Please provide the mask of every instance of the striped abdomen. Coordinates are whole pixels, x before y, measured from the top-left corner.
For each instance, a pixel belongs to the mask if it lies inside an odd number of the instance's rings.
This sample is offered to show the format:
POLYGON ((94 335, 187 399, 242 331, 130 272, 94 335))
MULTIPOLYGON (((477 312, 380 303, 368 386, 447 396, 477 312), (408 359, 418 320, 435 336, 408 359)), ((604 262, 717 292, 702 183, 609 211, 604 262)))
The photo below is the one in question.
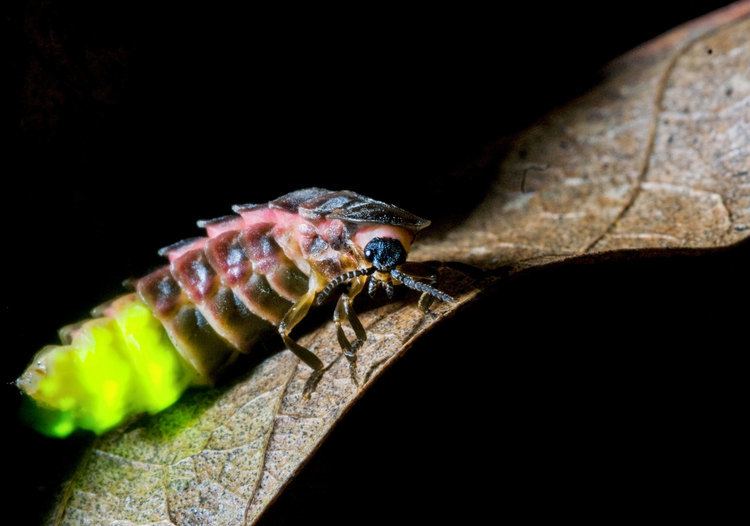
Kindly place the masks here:
POLYGON ((162 323, 181 354, 195 369, 201 378, 209 380, 218 368, 230 361, 235 352, 247 352, 260 335, 272 325, 277 326, 290 308, 310 288, 310 272, 336 273, 341 271, 341 254, 330 247, 313 226, 303 220, 290 221, 291 217, 278 213, 263 214, 262 219, 281 215, 287 223, 265 222, 252 223, 254 219, 233 218, 206 225, 210 236, 169 247, 164 251, 171 261, 169 267, 164 267, 139 280, 137 284, 138 294, 162 323), (308 236, 314 238, 308 243, 304 242, 308 236))
MULTIPOLYGON (((170 264, 136 281, 136 291, 91 312, 96 318, 61 329, 62 345, 48 346, 41 350, 16 384, 51 414, 38 427, 50 434, 64 437, 78 427, 103 432, 130 415, 144 412, 155 413, 172 404, 188 386, 210 383, 217 373, 239 353, 248 352, 263 332, 281 324, 284 341, 292 347, 287 333, 312 304, 313 297, 332 279, 363 264, 362 248, 373 236, 386 235, 401 239, 407 249, 416 231, 429 223, 401 209, 348 191, 335 192, 313 188, 290 193, 266 204, 234 207, 238 215, 198 223, 207 230, 207 237, 183 241, 162 250, 170 264), (294 312, 293 321, 284 317, 294 312)), ((322 366, 316 358, 306 357, 308 365, 322 366)), ((296 353, 310 353, 296 346, 296 353)))
POLYGON ((129 415, 145 412, 156 413, 174 403, 188 386, 211 383, 221 369, 240 353, 248 352, 261 333, 278 325, 295 302, 313 287, 318 289, 325 280, 356 264, 354 257, 334 236, 344 235, 344 228, 340 221, 322 221, 315 225, 286 211, 263 209, 243 215, 205 224, 209 236, 176 244, 163 250, 171 263, 136 281, 136 294, 123 296, 92 313, 98 317, 61 330, 62 345, 44 347, 17 382, 20 388, 36 400, 40 408, 35 425, 46 434, 65 436, 78 428, 102 432, 118 424, 129 415))

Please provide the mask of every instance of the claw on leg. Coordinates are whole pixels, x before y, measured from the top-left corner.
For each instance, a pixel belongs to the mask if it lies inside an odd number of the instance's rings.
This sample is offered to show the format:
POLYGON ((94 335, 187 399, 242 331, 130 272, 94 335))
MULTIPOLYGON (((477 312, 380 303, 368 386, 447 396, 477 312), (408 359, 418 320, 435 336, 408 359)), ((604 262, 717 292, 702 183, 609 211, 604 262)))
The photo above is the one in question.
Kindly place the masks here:
POLYGON ((322 378, 324 373, 326 369, 321 369, 317 370, 314 370, 309 377, 304 386, 302 395, 304 399, 309 399, 317 387, 318 384, 322 378))
POLYGON ((350 375, 353 382, 357 387, 359 384, 357 377, 356 363, 357 359, 356 351, 361 345, 359 338, 353 342, 349 342, 339 322, 337 324, 337 336, 339 344, 343 350, 343 354, 346 358, 349 364, 350 375))
POLYGON ((418 306, 423 313, 427 314, 431 305, 434 301, 434 297, 427 293, 422 293, 418 301, 418 306))
MULTIPOLYGON (((433 303, 435 298, 431 295, 427 293, 422 293, 418 301, 418 306, 423 313, 428 314, 430 307, 433 303)), ((437 282, 437 275, 430 275, 422 279, 431 285, 437 282)))

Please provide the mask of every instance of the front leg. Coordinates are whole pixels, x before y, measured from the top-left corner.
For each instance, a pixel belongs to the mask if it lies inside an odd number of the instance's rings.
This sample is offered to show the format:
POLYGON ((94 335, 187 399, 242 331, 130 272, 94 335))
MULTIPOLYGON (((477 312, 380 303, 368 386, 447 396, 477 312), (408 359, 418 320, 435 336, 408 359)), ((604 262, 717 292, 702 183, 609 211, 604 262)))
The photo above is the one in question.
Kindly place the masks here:
POLYGON ((434 301, 434 297, 427 293, 422 293, 418 301, 418 306, 421 311, 425 314, 429 313, 430 307, 434 301))
POLYGON ((349 363, 351 377, 355 385, 359 385, 356 372, 356 353, 361 347, 367 339, 367 334, 359 319, 353 309, 352 301, 364 288, 368 278, 364 276, 353 282, 348 292, 345 293, 340 296, 334 311, 334 321, 337 331, 337 338, 345 356, 349 363), (343 330, 342 323, 345 318, 355 333, 355 340, 350 342, 343 330))
POLYGON ((292 352, 313 370, 305 385, 303 392, 303 397, 308 398, 319 382, 325 370, 323 363, 315 354, 292 339, 289 335, 291 331, 307 314, 315 299, 317 291, 319 288, 319 279, 314 275, 310 277, 310 283, 308 291, 287 311, 278 327, 278 331, 284 343, 287 347, 292 352))
MULTIPOLYGON (((410 271, 410 275, 430 285, 436 285, 438 277, 437 276, 432 268, 415 265, 409 269, 410 271)), ((429 312, 430 307, 434 301, 435 297, 424 291, 420 296, 418 302, 418 306, 421 311, 426 314, 429 312)))

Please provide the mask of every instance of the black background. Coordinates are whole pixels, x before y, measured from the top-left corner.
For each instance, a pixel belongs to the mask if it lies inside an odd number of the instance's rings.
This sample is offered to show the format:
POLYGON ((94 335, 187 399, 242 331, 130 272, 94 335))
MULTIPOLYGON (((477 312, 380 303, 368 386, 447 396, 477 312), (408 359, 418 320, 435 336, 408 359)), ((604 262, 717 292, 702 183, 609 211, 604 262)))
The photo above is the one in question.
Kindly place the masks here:
MULTIPOLYGON (((485 174, 467 169, 496 138, 513 133, 597 83, 600 68, 610 59, 676 25, 727 3, 721 1, 544 2, 494 6, 492 10, 387 7, 314 9, 285 6, 275 10, 216 3, 35 1, 3 5, 3 164, 2 219, 5 229, 0 309, 4 338, 2 408, 6 416, 4 513, 17 514, 17 523, 37 523, 89 439, 54 441, 37 436, 16 419, 19 396, 11 383, 37 348, 55 340, 57 327, 84 317, 89 308, 118 293, 120 281, 161 264, 154 249, 197 233, 193 220, 225 214, 233 203, 263 201, 304 186, 347 188, 402 205, 446 227, 462 217, 482 195, 485 174)), ((264 518, 263 524, 360 524, 555 518, 667 517, 725 512, 740 491, 728 481, 738 466, 740 425, 747 416, 741 401, 744 364, 748 247, 694 256, 674 253, 547 269, 508 281, 417 345, 372 388, 264 518)))

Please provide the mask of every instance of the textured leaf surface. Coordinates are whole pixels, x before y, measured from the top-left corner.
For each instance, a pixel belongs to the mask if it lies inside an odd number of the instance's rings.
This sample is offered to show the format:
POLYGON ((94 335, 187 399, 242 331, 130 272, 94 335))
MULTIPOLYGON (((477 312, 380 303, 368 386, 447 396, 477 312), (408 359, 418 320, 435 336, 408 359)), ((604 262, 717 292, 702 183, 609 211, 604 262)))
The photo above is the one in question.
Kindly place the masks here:
POLYGON ((463 261, 489 268, 540 258, 572 256, 609 250, 652 247, 703 247, 729 245, 745 237, 750 229, 750 26, 747 1, 708 18, 702 19, 637 50, 612 65, 609 80, 588 95, 550 117, 517 138, 509 154, 500 161, 499 174, 489 196, 468 221, 448 234, 443 241, 417 250, 434 259, 463 261))
MULTIPOLYGON (((518 137, 502 159, 489 161, 497 177, 486 199, 467 220, 441 238, 423 241, 414 251, 414 259, 465 262, 487 270, 486 279, 447 267, 441 269, 440 282, 460 300, 455 305, 437 304, 431 316, 423 317, 411 298, 364 312, 362 320, 371 338, 360 352, 361 389, 351 383, 344 360, 334 363, 310 401, 301 399, 301 390, 310 371, 289 352, 276 353, 231 386, 191 394, 166 412, 98 439, 66 487, 50 520, 58 524, 252 524, 330 431, 337 420, 379 374, 424 332, 467 302, 504 267, 520 269, 563 258, 624 248, 725 246, 745 238, 750 231, 750 5, 744 2, 673 32, 623 58, 611 67, 609 78, 593 92, 556 113, 518 137)), ((340 354, 331 322, 300 340, 330 364, 340 354)))

